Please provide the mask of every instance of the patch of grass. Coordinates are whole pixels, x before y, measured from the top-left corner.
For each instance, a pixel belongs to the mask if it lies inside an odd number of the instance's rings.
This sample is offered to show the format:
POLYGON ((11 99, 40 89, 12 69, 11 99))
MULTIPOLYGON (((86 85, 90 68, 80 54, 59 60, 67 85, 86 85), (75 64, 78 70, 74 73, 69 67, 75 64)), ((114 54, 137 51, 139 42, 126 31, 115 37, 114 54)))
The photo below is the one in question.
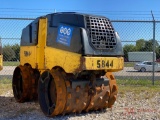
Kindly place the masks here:
POLYGON ((134 98, 136 100, 148 99, 152 99, 156 94, 160 95, 160 80, 156 80, 154 85, 152 85, 152 81, 150 80, 117 80, 118 90, 119 96, 124 97, 125 97, 125 94, 130 93, 134 94, 135 95, 134 98))
POLYGON ((126 97, 127 92, 129 95, 131 92, 131 96, 132 94, 134 95, 133 98, 135 100, 150 100, 154 98, 155 96, 160 95, 160 87, 158 86, 149 86, 151 87, 147 86, 130 86, 118 85, 118 93, 120 97, 126 97))
POLYGON ((156 86, 160 87, 160 80, 158 80, 154 81, 154 85, 152 85, 152 80, 130 80, 132 79, 126 80, 128 79, 122 80, 118 79, 117 82, 118 85, 125 85, 136 86, 134 85, 139 86, 148 86, 152 87, 156 86))
POLYGON ((1 80, 0 81, 0 95, 6 92, 7 91, 11 90, 12 88, 12 80, 10 79, 3 79, 1 80))
POLYGON ((134 62, 124 62, 124 67, 134 67, 134 62))
POLYGON ((0 80, 0 84, 11 84, 12 82, 12 80, 11 79, 3 78, 0 80))
POLYGON ((8 62, 4 61, 3 64, 3 66, 17 66, 21 63, 19 62, 15 61, 17 62, 13 61, 6 61, 8 62))
POLYGON ((153 92, 160 92, 160 87, 158 86, 130 86, 118 85, 119 93, 120 91, 123 95, 125 92, 133 92, 137 93, 146 91, 153 92))

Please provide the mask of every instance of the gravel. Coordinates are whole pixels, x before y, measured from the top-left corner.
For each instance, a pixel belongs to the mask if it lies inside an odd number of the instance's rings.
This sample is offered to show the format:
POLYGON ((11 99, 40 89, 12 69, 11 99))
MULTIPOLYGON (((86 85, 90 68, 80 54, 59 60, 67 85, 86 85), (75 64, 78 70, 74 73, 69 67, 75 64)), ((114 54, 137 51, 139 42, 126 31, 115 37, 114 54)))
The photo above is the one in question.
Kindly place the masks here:
POLYGON ((53 118, 49 118, 44 115, 41 110, 39 106, 38 102, 17 103, 14 98, 13 95, 12 90, 8 91, 4 94, 0 95, 0 120, 60 120, 108 120, 156 120, 160 120, 160 92, 155 93, 152 97, 147 97, 150 93, 143 91, 139 94, 136 94, 133 92, 119 93, 117 99, 117 100, 112 108, 100 111, 92 111, 88 113, 86 113, 76 114, 76 113, 63 116, 60 115, 53 118))

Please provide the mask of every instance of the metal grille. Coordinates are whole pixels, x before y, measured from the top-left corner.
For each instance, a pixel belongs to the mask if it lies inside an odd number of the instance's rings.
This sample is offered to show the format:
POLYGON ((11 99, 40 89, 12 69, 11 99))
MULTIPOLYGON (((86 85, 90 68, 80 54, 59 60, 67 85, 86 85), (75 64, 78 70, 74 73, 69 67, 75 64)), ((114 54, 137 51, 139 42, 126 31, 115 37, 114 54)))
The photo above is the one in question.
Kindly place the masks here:
POLYGON ((113 49, 116 47, 116 43, 117 41, 116 40, 115 33, 110 21, 106 18, 102 18, 89 16, 87 18, 86 16, 87 28, 89 31, 89 37, 90 35, 92 45, 97 49, 113 49))

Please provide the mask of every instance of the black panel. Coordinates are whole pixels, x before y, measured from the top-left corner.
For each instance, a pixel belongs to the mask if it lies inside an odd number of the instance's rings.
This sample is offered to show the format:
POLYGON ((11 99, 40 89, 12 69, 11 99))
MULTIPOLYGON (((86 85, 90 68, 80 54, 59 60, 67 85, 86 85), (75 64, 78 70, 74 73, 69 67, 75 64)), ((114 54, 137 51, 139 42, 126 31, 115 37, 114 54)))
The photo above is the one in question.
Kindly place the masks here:
POLYGON ((82 15, 73 14, 69 14, 65 13, 66 14, 52 14, 51 17, 51 25, 50 23, 51 27, 56 27, 60 24, 58 23, 62 23, 74 26, 81 27, 85 27, 84 19, 82 15))
POLYGON ((38 35, 38 20, 36 20, 34 21, 27 26, 27 27, 23 29, 21 39, 21 46, 32 46, 37 45, 38 41, 37 39, 38 35))
POLYGON ((21 46, 26 46, 30 45, 30 33, 29 35, 30 31, 29 33, 30 29, 29 30, 30 27, 29 26, 31 25, 27 26, 27 27, 23 29, 21 39, 21 46))
POLYGON ((74 27, 73 34, 72 32, 72 37, 70 41, 70 46, 66 46, 62 44, 57 42, 56 39, 57 41, 58 28, 56 27, 49 27, 48 31, 47 46, 49 46, 59 49, 68 51, 78 53, 82 53, 82 46, 81 37, 80 28, 74 27))
POLYGON ((29 28, 29 35, 30 43, 32 43, 32 25, 30 23, 29 28))

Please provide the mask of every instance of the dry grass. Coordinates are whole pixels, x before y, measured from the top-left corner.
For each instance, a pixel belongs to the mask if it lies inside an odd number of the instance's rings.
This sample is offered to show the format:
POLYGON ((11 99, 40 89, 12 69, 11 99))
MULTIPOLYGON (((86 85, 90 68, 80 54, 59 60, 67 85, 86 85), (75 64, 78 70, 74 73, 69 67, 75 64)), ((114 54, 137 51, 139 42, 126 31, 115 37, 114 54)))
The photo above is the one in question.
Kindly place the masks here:
POLYGON ((12 80, 10 79, 4 79, 0 80, 0 95, 4 94, 8 91, 12 90, 12 80))
POLYGON ((129 94, 130 93, 134 94, 134 99, 137 100, 143 99, 144 100, 151 99, 156 96, 160 95, 160 87, 158 86, 129 86, 119 85, 118 88, 118 93, 121 97, 125 97, 125 94, 129 94))

